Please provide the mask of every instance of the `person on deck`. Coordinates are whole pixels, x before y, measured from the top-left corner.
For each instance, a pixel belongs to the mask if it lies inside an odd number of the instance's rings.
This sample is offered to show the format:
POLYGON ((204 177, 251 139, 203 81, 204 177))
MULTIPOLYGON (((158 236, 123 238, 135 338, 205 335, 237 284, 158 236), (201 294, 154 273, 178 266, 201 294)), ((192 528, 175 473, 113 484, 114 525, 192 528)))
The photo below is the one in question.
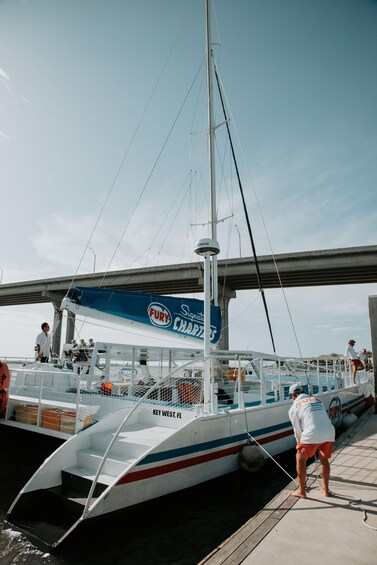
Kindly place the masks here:
POLYGON ((306 498, 306 461, 318 452, 320 460, 322 477, 323 481, 322 492, 323 496, 330 496, 329 484, 330 474, 330 466, 329 459, 331 457, 335 439, 335 429, 328 416, 324 406, 321 401, 303 392, 301 383, 294 383, 289 390, 289 394, 293 401, 293 404, 289 411, 289 417, 291 421, 297 443, 296 448, 296 464, 297 476, 299 485, 297 490, 290 494, 300 498, 306 498))
POLYGON ((361 370, 365 369, 363 364, 360 360, 354 348, 355 342, 356 344, 355 340, 351 339, 348 342, 345 352, 345 356, 349 358, 352 365, 352 373, 353 383, 356 384, 356 371, 361 370))
POLYGON ((365 370, 367 370, 368 360, 367 352, 365 348, 364 348, 358 353, 358 357, 363 364, 365 368, 365 370))
POLYGON ((51 352, 51 338, 48 332, 49 332, 50 328, 48 323, 44 322, 41 326, 42 332, 37 336, 35 349, 36 351, 36 360, 47 364, 49 360, 49 356, 51 352))

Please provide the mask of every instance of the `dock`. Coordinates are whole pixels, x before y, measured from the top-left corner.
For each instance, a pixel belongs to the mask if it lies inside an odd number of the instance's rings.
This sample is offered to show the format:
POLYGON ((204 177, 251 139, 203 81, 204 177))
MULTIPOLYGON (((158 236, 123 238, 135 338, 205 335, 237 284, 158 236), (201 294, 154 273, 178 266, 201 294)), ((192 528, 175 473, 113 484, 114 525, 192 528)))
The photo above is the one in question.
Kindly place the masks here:
POLYGON ((377 415, 373 406, 360 417, 356 423, 345 431, 336 442, 331 464, 330 488, 332 497, 324 497, 321 492, 320 466, 315 462, 308 466, 307 499, 300 499, 289 495, 298 486, 293 481, 255 516, 201 561, 199 565, 279 565, 283 562, 293 565, 305 563, 351 563, 355 565, 370 565, 377 562, 377 415))

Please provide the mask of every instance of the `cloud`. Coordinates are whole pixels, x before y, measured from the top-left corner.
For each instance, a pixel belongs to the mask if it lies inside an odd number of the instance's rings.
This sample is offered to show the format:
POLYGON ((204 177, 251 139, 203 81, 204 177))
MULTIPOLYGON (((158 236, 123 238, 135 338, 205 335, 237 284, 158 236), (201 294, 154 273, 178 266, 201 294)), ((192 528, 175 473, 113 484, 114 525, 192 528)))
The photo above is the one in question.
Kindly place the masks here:
MULTIPOLYGON (((70 217, 60 214, 54 213, 49 216, 44 215, 43 222, 40 226, 39 234, 32 238, 32 243, 38 258, 50 263, 51 269, 54 266, 68 268, 71 273, 75 272, 78 266, 86 247, 94 224, 94 218, 79 214, 70 217)), ((98 260, 100 257, 100 250, 104 249, 109 241, 110 226, 105 229, 103 225, 99 225, 99 237, 101 240, 101 249, 96 249, 98 256, 98 260)), ((89 268, 89 258, 92 265, 93 263, 93 256, 90 250, 86 262, 89 268)))
MULTIPOLYGON (((120 221, 113 218, 109 221, 105 218, 100 221, 90 243, 89 239, 96 221, 95 217, 88 214, 84 215, 66 216, 62 214, 54 213, 49 216, 44 215, 37 235, 32 238, 32 244, 38 257, 38 261, 48 262, 50 270, 57 269, 68 269, 70 274, 76 273, 77 268, 79 273, 93 272, 95 259, 97 272, 107 270, 111 259, 118 245, 124 226, 120 221)), ((134 219, 132 225, 127 231, 110 266, 110 270, 137 268, 156 263, 160 257, 160 264, 180 262, 179 254, 182 248, 177 249, 176 238, 167 244, 165 253, 160 255, 157 249, 149 249, 150 243, 153 239, 154 234, 153 209, 149 217, 148 211, 141 216, 134 219)))
POLYGON ((365 327, 350 325, 346 326, 342 326, 330 328, 333 333, 341 333, 348 332, 352 334, 358 331, 364 331, 365 329, 365 327))
POLYGON ((43 321, 53 319, 53 310, 50 304, 32 304, 30 305, 21 305, 0 308, 0 325, 3 330, 1 334, 1 354, 5 356, 14 357, 22 357, 34 358, 34 349, 35 339, 40 330, 40 326, 43 321))
POLYGON ((2 69, 0 67, 0 83, 2 83, 3 84, 10 95, 16 103, 20 101, 24 103, 30 103, 30 101, 26 96, 22 95, 17 95, 11 85, 11 79, 9 75, 2 69))
POLYGON ((10 78, 4 70, 0 68, 0 80, 10 81, 10 78))
MULTIPOLYGON (((370 331, 368 307, 368 295, 375 293, 376 285, 368 284, 366 285, 350 285, 327 287, 290 288, 285 291, 298 341, 303 355, 318 355, 335 351, 339 353, 343 353, 344 345, 351 336, 355 337, 360 346, 370 348, 370 331)), ((258 291, 237 291, 237 298, 230 301, 229 319, 231 347, 235 349, 250 349, 258 351, 271 351, 271 342, 262 302, 258 291)), ((285 355, 299 355, 293 330, 281 290, 277 289, 267 289, 266 296, 273 332, 278 353, 285 355)))
POLYGON ((10 138, 5 132, 1 131, 0 132, 0 137, 1 137, 9 141, 10 139, 10 138))
POLYGON ((11 81, 10 77, 9 76, 4 70, 0 68, 0 83, 2 83, 10 95, 12 95, 12 90, 10 85, 11 81))
MULTIPOLYGON (((377 159, 376 144, 360 143, 352 159, 345 157, 346 149, 340 147, 338 152, 329 153, 327 144, 316 143, 299 145, 300 140, 292 138, 276 149, 272 156, 266 157, 253 176, 253 183, 267 228, 274 252, 299 251, 373 244, 374 225, 377 221, 377 193, 369 189, 377 180, 372 164, 377 159), (355 214, 355 206, 364 212, 355 214)), ((255 202, 255 197, 250 188, 246 187, 247 204, 258 252, 262 254, 268 253, 268 247, 264 240, 264 231, 255 202)), ((241 229, 242 241, 246 241, 246 229, 241 229)), ((235 222, 240 225, 238 218, 235 222)))

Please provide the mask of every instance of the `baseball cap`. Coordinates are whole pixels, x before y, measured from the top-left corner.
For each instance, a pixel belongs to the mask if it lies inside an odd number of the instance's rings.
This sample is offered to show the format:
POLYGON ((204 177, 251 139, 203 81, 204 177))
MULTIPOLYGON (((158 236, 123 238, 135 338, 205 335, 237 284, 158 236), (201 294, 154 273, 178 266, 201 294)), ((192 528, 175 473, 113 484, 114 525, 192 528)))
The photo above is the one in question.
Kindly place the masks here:
POLYGON ((301 383, 295 383, 291 385, 289 389, 289 394, 296 394, 302 392, 302 387, 301 383))

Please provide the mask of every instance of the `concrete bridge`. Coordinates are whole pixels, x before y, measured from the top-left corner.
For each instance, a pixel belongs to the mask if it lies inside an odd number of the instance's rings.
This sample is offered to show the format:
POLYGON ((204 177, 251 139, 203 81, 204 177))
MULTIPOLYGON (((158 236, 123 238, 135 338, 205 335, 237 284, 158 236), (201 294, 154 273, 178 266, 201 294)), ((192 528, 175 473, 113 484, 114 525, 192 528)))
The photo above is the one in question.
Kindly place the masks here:
MULTIPOLYGON (((262 256, 258 260, 264 289, 280 287, 301 287, 331 285, 360 284, 377 282, 377 245, 369 246, 322 250, 262 256)), ((203 261, 176 265, 169 265, 117 271, 76 276, 73 284, 79 286, 99 286, 121 290, 136 291, 158 294, 180 294, 201 292, 203 288, 203 261)), ((0 306, 4 306, 52 302, 58 316, 61 301, 72 283, 72 276, 46 279, 0 285, 0 306)), ((227 328, 229 299, 236 297, 236 290, 254 289, 258 287, 254 258, 248 257, 238 259, 218 260, 218 272, 220 303, 223 313, 223 325, 227 328)), ((66 342, 73 338, 74 322, 73 318, 67 326, 66 342)), ((54 351, 58 351, 61 337, 57 329, 54 333, 54 351)), ((221 347, 228 348, 228 336, 226 330, 222 337, 221 347)))

